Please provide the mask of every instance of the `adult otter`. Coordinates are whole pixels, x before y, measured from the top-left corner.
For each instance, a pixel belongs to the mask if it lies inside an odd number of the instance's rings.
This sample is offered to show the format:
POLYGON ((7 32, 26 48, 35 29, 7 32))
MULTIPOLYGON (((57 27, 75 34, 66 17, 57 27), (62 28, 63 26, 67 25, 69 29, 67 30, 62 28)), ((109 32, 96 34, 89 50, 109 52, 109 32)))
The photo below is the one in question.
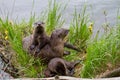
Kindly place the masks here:
POLYGON ((75 66, 81 61, 69 62, 61 58, 54 58, 51 60, 50 61, 48 64, 48 66, 44 73, 45 75, 45 77, 52 77, 56 75, 69 76, 73 76, 74 72, 74 70, 75 66))
POLYGON ((60 28, 62 29, 57 29, 54 31, 53 31, 51 35, 49 44, 46 44, 46 46, 44 46, 38 54, 37 56, 44 60, 45 62, 49 62, 52 58, 58 57, 62 57, 64 52, 64 39, 68 34, 69 30, 67 29, 60 28))

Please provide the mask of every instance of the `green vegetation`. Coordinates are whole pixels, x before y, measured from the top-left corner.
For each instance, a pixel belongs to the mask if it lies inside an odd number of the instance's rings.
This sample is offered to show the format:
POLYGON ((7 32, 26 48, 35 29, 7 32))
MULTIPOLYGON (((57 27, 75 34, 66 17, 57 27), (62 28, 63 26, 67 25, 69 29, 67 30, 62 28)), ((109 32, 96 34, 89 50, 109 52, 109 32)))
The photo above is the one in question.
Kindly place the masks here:
POLYGON ((109 65, 110 63, 112 67, 114 67, 118 64, 120 63, 118 63, 120 56, 119 57, 120 53, 120 40, 119 35, 120 37, 119 29, 120 31, 120 26, 117 26, 117 28, 110 28, 110 31, 106 33, 104 33, 104 37, 103 35, 99 40, 93 39, 93 40, 89 45, 88 43, 87 50, 86 62, 85 60, 84 65, 81 73, 81 77, 86 77, 93 78, 103 70, 103 71, 107 68, 109 68, 108 64, 109 65))
MULTIPOLYGON (((78 53, 74 51, 69 55, 65 57, 65 59, 70 60, 76 60, 76 56, 80 59, 81 57, 77 55, 83 54, 86 55, 86 58, 83 62, 82 71, 81 69, 80 77, 91 78, 97 77, 95 76, 103 71, 104 72, 109 63, 110 64, 111 64, 113 68, 116 64, 119 64, 120 54, 120 24, 117 24, 117 27, 113 29, 114 28, 109 28, 109 32, 108 30, 103 36, 101 36, 98 41, 97 34, 96 37, 93 39, 91 39, 92 31, 92 25, 88 26, 89 21, 90 23, 88 15, 86 13, 86 7, 84 7, 81 11, 81 13, 77 13, 76 8, 70 26, 70 31, 69 36, 67 39, 69 42, 77 46, 81 51, 82 52, 78 53), (103 69, 104 67, 104 71, 103 69)), ((18 74, 21 75, 17 77, 44 77, 43 73, 42 73, 44 69, 46 66, 41 63, 40 59, 36 59, 24 51, 22 47, 22 39, 26 36, 30 35, 32 32, 32 24, 36 21, 35 16, 36 15, 31 16, 29 22, 22 21, 21 23, 14 23, 10 22, 8 18, 6 20, 2 20, 0 17, 0 32, 4 37, 5 38, 4 40, 9 42, 9 46, 13 49, 15 54, 14 53, 13 58, 14 66, 19 69, 19 70, 18 74)), ((66 5, 63 7, 61 7, 61 4, 56 2, 56 0, 53 1, 55 2, 49 2, 47 11, 45 12, 43 12, 43 16, 41 18, 46 24, 46 30, 49 35, 55 28, 62 27, 63 23, 64 25, 65 20, 62 19, 62 11, 64 11, 66 7, 66 5)))
MULTIPOLYGON (((45 18, 46 26, 46 30, 49 35, 55 28, 60 27, 64 24, 65 20, 62 19, 62 11, 64 11, 66 7, 66 5, 62 5, 65 7, 61 7, 62 4, 60 3, 56 3, 56 0, 53 1, 53 2, 49 0, 48 8, 46 12, 47 12, 47 16, 45 17, 46 19, 45 18)), ((45 14, 45 13, 44 12, 44 14, 45 14)))
POLYGON ((5 21, 4 22, 1 18, 0 21, 0 30, 3 34, 5 32, 7 35, 5 37, 6 41, 7 39, 6 37, 8 37, 8 39, 10 45, 15 52, 16 54, 14 57, 15 61, 14 59, 15 63, 14 62, 15 68, 16 66, 19 70, 20 68, 19 74, 22 74, 22 77, 37 77, 38 72, 39 72, 41 71, 43 67, 42 66, 40 62, 40 59, 39 61, 35 59, 30 56, 23 50, 22 45, 22 39, 24 35, 23 34, 24 30, 26 30, 25 27, 26 29, 26 24, 24 23, 19 24, 15 24, 13 25, 10 21, 9 23, 8 19, 5 21), (40 70, 36 70, 35 67, 36 65, 34 65, 35 63, 41 65, 41 66, 36 66, 40 68, 38 69, 40 70))
MULTIPOLYGON (((15 52, 14 58, 13 62, 15 62, 14 65, 16 67, 19 69, 19 73, 17 73, 21 75, 18 77, 42 77, 44 76, 42 72, 45 67, 41 62, 40 59, 36 59, 29 55, 23 50, 22 45, 22 39, 26 36, 30 35, 31 34, 33 30, 32 25, 37 19, 34 17, 36 16, 31 13, 31 16, 28 22, 25 22, 24 20, 20 23, 18 24, 11 22, 7 17, 5 21, 0 18, 0 31, 3 35, 5 39, 3 40, 7 40, 9 43, 11 47, 15 52), (7 33, 7 35, 5 35, 3 34, 7 33)), ((44 13, 44 17, 40 17, 42 20, 46 22, 46 28, 47 28, 46 30, 49 35, 56 27, 61 27, 63 25, 64 21, 61 17, 62 17, 62 12, 65 8, 65 5, 63 9, 62 8, 60 5, 60 4, 56 3, 56 0, 55 0, 52 2, 49 1, 48 10, 45 14, 45 12, 42 13, 44 13)))
POLYGON ((87 40, 90 39, 91 35, 92 35, 92 31, 91 31, 93 27, 92 25, 90 30, 90 27, 89 29, 90 26, 88 26, 89 21, 90 23, 88 15, 86 13, 86 6, 84 6, 81 10, 81 11, 79 14, 76 10, 76 8, 73 15, 73 18, 70 25, 70 30, 68 38, 68 41, 72 44, 73 44, 81 50, 81 52, 79 53, 71 50, 71 53, 73 53, 69 55, 64 58, 70 61, 73 60, 77 60, 77 59, 81 60, 80 54, 83 53, 85 53, 87 45, 87 40))
POLYGON ((83 48, 85 51, 86 46, 86 42, 90 37, 91 33, 87 25, 89 23, 87 22, 91 22, 88 20, 88 15, 86 15, 86 5, 83 9, 82 11, 81 9, 81 14, 79 13, 77 13, 76 8, 74 13, 73 17, 74 16, 70 26, 70 28, 69 41, 77 46, 82 50, 83 48))

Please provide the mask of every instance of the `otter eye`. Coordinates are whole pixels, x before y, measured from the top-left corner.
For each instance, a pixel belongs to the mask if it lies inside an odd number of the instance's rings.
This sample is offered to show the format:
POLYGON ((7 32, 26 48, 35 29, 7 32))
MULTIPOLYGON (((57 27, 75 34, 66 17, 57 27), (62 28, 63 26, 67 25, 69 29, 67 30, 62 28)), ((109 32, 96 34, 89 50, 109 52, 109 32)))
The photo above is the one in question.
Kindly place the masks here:
POLYGON ((70 30, 66 30, 65 33, 67 35, 69 31, 70 30))

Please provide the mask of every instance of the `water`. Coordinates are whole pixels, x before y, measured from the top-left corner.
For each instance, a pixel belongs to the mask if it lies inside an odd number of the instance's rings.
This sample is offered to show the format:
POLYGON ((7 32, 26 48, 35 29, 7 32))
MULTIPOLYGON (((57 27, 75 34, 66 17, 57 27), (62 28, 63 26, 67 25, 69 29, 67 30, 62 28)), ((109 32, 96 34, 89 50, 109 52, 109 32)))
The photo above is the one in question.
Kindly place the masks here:
MULTIPOLYGON (((80 9, 86 4, 88 6, 87 13, 90 14, 90 20, 94 22, 95 23, 94 27, 97 32, 97 29, 100 29, 102 25, 105 21, 104 11, 108 12, 107 13, 107 19, 111 26, 112 26, 117 23, 116 22, 118 8, 120 8, 120 0, 68 0, 70 1, 66 0, 56 0, 56 1, 65 3, 69 3, 68 4, 67 8, 63 14, 63 15, 66 20, 65 26, 68 27, 69 27, 69 24, 72 18, 72 15, 74 11, 76 5, 76 7, 78 12, 80 12, 80 9)), ((48 1, 49 0, 34 0, 34 7, 32 7, 33 5, 33 0, 4 0, 0 0, 0 15, 2 18, 6 17, 4 16, 9 14, 9 15, 12 21, 13 20, 18 19, 16 20, 20 21, 24 18, 26 20, 28 20, 30 16, 31 11, 35 12, 36 15, 39 16, 41 11, 42 11, 47 7, 48 1), (15 3, 13 2, 15 1, 15 3)))
MULTIPOLYGON (((107 20, 111 20, 113 21, 110 23, 114 24, 116 22, 112 20, 114 20, 116 19, 116 16, 118 8, 120 8, 119 3, 120 5, 120 0, 69 0, 71 1, 65 0, 58 0, 56 1, 61 2, 65 1, 65 3, 69 2, 66 10, 64 14, 63 15, 67 17, 64 17, 68 19, 66 20, 71 20, 69 19, 72 14, 73 14, 74 9, 75 5, 78 11, 79 11, 82 6, 84 6, 84 4, 87 4, 88 6, 91 5, 92 7, 88 9, 88 12, 92 14, 92 15, 91 19, 96 21, 96 23, 97 23, 101 22, 100 23, 104 21, 104 17, 103 13, 104 9, 108 14, 107 18, 109 19, 107 20)), ((32 8, 33 4, 33 0, 15 0, 15 3, 14 2, 14 0, 0 0, 0 8, 2 11, 1 13, 0 11, 0 15, 1 17, 5 16, 6 13, 6 16, 9 11, 9 13, 13 20, 14 19, 18 17, 19 20, 23 19, 24 17, 26 20, 29 19, 31 10, 32 10, 37 14, 35 15, 39 15, 41 11, 43 11, 47 6, 48 0, 36 0, 34 1, 35 5, 34 3, 34 8, 32 8), (14 8, 13 7, 14 4, 14 8), (13 9, 15 10, 12 10, 13 9)))

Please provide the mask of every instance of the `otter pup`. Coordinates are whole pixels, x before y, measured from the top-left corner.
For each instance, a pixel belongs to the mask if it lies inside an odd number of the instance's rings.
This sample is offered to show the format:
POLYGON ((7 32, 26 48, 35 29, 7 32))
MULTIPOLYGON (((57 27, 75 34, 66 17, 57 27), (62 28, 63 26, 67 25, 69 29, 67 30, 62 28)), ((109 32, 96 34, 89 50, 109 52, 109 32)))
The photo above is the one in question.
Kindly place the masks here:
POLYGON ((36 52, 36 53, 40 52, 41 49, 49 42, 49 38, 46 34, 44 29, 44 25, 45 23, 39 21, 39 22, 34 23, 35 30, 34 30, 32 43, 31 44, 29 48, 31 49, 29 50, 33 50, 36 46, 37 47, 36 52))
POLYGON ((61 29, 57 29, 54 31, 53 31, 51 35, 49 44, 46 44, 41 50, 38 54, 37 56, 44 60, 44 61, 48 63, 52 58, 58 57, 62 57, 64 52, 64 39, 68 34, 69 30, 68 29, 64 29, 62 27, 61 29))
POLYGON ((52 77, 56 75, 69 76, 73 76, 74 72, 74 70, 75 66, 81 61, 70 62, 63 60, 65 59, 59 58, 53 58, 53 60, 52 58, 48 64, 48 66, 44 73, 46 77, 52 77))

